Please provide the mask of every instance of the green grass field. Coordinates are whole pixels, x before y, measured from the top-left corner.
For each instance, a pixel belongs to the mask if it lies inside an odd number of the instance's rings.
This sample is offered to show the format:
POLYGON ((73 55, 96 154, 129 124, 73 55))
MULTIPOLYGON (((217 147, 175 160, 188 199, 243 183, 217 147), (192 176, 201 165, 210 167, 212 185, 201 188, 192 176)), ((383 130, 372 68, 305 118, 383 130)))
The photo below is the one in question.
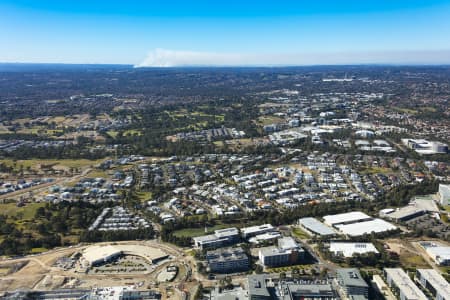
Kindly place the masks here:
POLYGON ((107 131, 107 133, 110 137, 115 138, 117 137, 118 133, 118 131, 109 130, 111 131, 107 131))
POLYGON ((141 136, 142 134, 143 133, 139 130, 131 129, 133 130, 127 130, 123 132, 123 136, 135 136, 133 135, 141 136))
POLYGON ((45 252, 49 250, 46 248, 42 248, 42 247, 40 248, 33 248, 31 251, 31 253, 35 254, 45 252))
POLYGON ((430 268, 429 264, 419 255, 414 254, 408 251, 409 252, 405 252, 401 253, 400 258, 400 262, 403 266, 405 268, 430 268))
POLYGON ((388 168, 376 167, 372 167, 365 169, 360 173, 364 174, 376 174, 378 173, 386 175, 387 174, 393 173, 392 169, 388 168))
POLYGON ((307 239, 311 237, 305 232, 305 231, 298 227, 293 227, 292 230, 292 234, 296 237, 300 239, 307 239))
POLYGON ((109 175, 107 171, 97 170, 99 169, 95 169, 90 172, 89 172, 87 176, 95 178, 97 177, 101 177, 105 178, 109 177, 109 175))
POLYGON ((44 207, 46 203, 31 203, 21 207, 16 207, 18 206, 14 203, 9 203, 5 204, 0 204, 0 214, 5 215, 9 217, 16 217, 21 215, 21 219, 24 220, 30 220, 34 218, 36 211, 39 207, 44 207))
POLYGON ((414 115, 418 113, 418 111, 416 110, 405 108, 399 107, 395 107, 395 106, 391 108, 399 112, 406 113, 414 115))
POLYGON ((2 159, 0 162, 8 166, 14 167, 15 170, 18 171, 21 165, 25 169, 29 167, 33 169, 38 169, 40 165, 49 165, 60 166, 70 168, 80 168, 98 164, 102 161, 102 159, 98 160, 76 159, 39 159, 19 160, 15 161, 11 159, 2 159))
POLYGON ((136 193, 141 202, 146 201, 148 201, 152 199, 152 192, 138 192, 136 193))
POLYGON ((263 126, 272 124, 276 123, 280 123, 284 121, 284 119, 276 116, 260 116, 262 117, 258 117, 258 118, 256 121, 258 124, 263 126))

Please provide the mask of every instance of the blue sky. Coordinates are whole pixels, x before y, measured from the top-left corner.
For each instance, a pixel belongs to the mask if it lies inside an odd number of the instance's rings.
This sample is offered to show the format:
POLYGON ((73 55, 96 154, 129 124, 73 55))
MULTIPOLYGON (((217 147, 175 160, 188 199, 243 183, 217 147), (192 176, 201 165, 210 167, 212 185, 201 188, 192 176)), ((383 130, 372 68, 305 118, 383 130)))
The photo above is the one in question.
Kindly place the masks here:
POLYGON ((377 63, 450 63, 450 1, 428 0, 416 0, 302 1, 263 0, 257 1, 205 1, 201 0, 183 1, 144 1, 62 0, 58 1, 42 0, 0 0, 0 62, 120 63, 159 66, 186 65, 293 65, 306 64, 377 63))

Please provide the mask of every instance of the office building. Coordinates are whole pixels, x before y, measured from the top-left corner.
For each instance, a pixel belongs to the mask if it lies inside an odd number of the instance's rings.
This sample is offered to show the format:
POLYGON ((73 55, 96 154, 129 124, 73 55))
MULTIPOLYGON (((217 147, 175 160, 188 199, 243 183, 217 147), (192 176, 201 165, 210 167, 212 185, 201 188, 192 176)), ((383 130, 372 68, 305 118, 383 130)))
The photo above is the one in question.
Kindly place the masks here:
POLYGON ((252 275, 248 276, 248 300, 300 300, 298 299, 336 300, 340 299, 338 294, 331 281, 323 280, 319 281, 297 280, 280 280, 277 278, 272 278, 266 274, 259 275, 252 275))
POLYGON ((337 283, 339 291, 341 292, 342 298, 347 299, 368 299, 368 285, 362 277, 358 269, 349 268, 336 269, 336 277, 335 282, 337 283))
POLYGON ((423 139, 402 139, 402 143, 408 147, 409 148, 415 151, 420 154, 430 154, 447 153, 448 151, 448 145, 437 141, 430 141, 423 139))
POLYGON ((255 236, 270 232, 274 232, 278 230, 275 228, 270 224, 262 224, 264 225, 260 225, 242 228, 241 229, 242 238, 247 239, 248 239, 255 236))
POLYGON ((213 249, 226 246, 230 246, 237 243, 240 239, 239 236, 239 232, 237 228, 228 228, 224 229, 216 230, 214 234, 197 237, 193 237, 194 245, 195 247, 202 250, 205 249, 213 249))
POLYGON ((396 295, 402 300, 426 300, 428 299, 424 294, 414 283, 410 278, 402 269, 398 268, 385 268, 384 273, 386 278, 386 282, 396 295))
POLYGON ((259 251, 259 258, 261 262, 264 266, 271 267, 277 267, 282 266, 293 265, 298 263, 304 260, 305 255, 305 251, 290 237, 286 237, 278 240, 278 246, 274 246, 262 248, 259 251))
POLYGON ((450 205, 450 184, 439 184, 439 201, 442 206, 450 205))
POLYGON ((450 285, 436 270, 432 269, 416 269, 416 280, 423 288, 428 290, 432 294, 436 300, 450 300, 450 285))
POLYGON ((235 248, 229 248, 219 249, 212 251, 208 251, 206 255, 208 266, 210 272, 219 273, 230 273, 246 271, 249 269, 249 259, 247 255, 241 247, 237 247, 235 248))

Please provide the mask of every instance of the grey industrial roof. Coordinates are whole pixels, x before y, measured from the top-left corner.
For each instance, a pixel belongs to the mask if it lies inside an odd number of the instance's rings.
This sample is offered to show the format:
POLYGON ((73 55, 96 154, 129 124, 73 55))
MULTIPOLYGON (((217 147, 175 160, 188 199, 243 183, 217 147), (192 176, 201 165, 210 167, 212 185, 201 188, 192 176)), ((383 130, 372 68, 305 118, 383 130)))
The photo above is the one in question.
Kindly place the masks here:
POLYGON ((314 218, 310 217, 306 217, 299 220, 300 224, 307 229, 317 234, 326 236, 327 235, 333 235, 337 233, 331 228, 314 218))
POLYGON ((255 296, 259 296, 270 297, 270 294, 267 288, 266 281, 267 277, 268 276, 263 274, 260 274, 256 275, 252 275, 248 276, 248 283, 249 295, 255 296))
POLYGON ((336 272, 338 277, 341 281, 343 285, 348 286, 364 287, 368 287, 368 286, 364 279, 362 278, 360 273, 358 269, 352 268, 340 268, 342 269, 337 269, 336 272))
POLYGON ((395 219, 397 219, 396 220, 405 218, 415 214, 421 213, 425 213, 426 212, 422 209, 415 206, 409 205, 396 210, 388 215, 388 218, 395 219))

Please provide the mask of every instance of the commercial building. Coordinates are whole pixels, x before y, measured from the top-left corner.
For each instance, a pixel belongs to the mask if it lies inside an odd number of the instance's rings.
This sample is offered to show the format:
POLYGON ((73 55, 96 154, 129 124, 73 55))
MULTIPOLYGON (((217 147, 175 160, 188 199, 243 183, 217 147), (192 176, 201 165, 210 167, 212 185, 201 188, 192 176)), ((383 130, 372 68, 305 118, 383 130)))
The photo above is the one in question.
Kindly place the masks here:
POLYGON ((113 260, 119 257, 123 254, 121 250, 111 245, 105 246, 92 246, 85 249, 82 253, 82 260, 87 267, 97 266, 113 260))
POLYGON ((396 295, 402 300, 426 300, 428 299, 424 294, 414 283, 410 278, 402 269, 398 268, 385 268, 384 273, 386 278, 386 282, 396 295))
POLYGON ((338 294, 331 281, 322 280, 320 281, 311 281, 303 280, 299 281, 291 280, 280 280, 276 278, 271 278, 266 274, 259 275, 252 275, 248 276, 248 300, 296 300, 300 299, 335 300, 340 299, 338 294))
POLYGON ((356 211, 352 212, 344 213, 333 215, 328 215, 323 217, 324 219, 324 223, 329 226, 335 227, 338 225, 343 225, 372 220, 373 218, 362 212, 356 211))
POLYGON ((448 151, 448 145, 437 141, 430 141, 423 139, 402 139, 402 143, 409 148, 416 151, 417 153, 422 154, 430 154, 447 153, 448 151))
POLYGON ((383 296, 385 300, 395 300, 397 299, 385 282, 381 276, 377 274, 375 274, 372 279, 371 284, 374 289, 383 296))
POLYGON ((208 267, 211 272, 220 273, 229 273, 245 271, 249 270, 249 259, 247 255, 242 248, 238 247, 234 248, 230 248, 220 249, 212 251, 207 251, 206 258, 208 263, 208 267))
POLYGON ((330 242, 330 244, 329 251, 333 253, 334 255, 346 257, 351 257, 356 254, 363 254, 372 253, 379 254, 378 250, 375 247, 372 243, 366 243, 358 242, 360 243, 344 242, 330 242))
POLYGON ((336 269, 336 277, 335 281, 338 285, 338 289, 344 299, 368 299, 368 285, 362 277, 358 269, 349 268, 336 269))
POLYGON ((246 289, 240 286, 235 286, 231 289, 223 289, 218 286, 216 286, 216 287, 210 290, 210 294, 209 295, 208 300, 248 300, 248 293, 246 289))
POLYGON ((156 300, 161 299, 161 295, 159 292, 152 290, 137 290, 130 286, 116 286, 114 287, 110 287, 94 288, 89 290, 79 289, 60 289, 49 291, 23 290, 11 292, 0 293, 0 297, 3 299, 13 299, 17 300, 22 299, 45 299, 49 300, 54 299, 74 299, 97 300, 113 299, 122 300, 156 300))
POLYGON ((337 229, 342 233, 349 236, 360 236, 365 234, 378 233, 389 231, 398 229, 397 227, 383 220, 371 217, 359 211, 354 211, 356 212, 351 212, 333 215, 324 216, 325 224, 332 226, 337 229))
POLYGON ((277 290, 280 295, 278 299, 283 300, 311 299, 324 300, 330 300, 339 299, 338 293, 334 288, 331 283, 320 283, 318 282, 304 283, 288 281, 280 281, 277 290))
POLYGON ((409 205, 404 207, 397 209, 390 213, 386 214, 385 215, 386 218, 396 222, 403 222, 417 217, 425 214, 426 210, 420 208, 413 205, 409 205))
POLYGON ((247 239, 248 239, 255 236, 270 232, 274 232, 278 230, 275 228, 270 224, 264 224, 262 225, 253 226, 249 227, 241 228, 241 232, 242 238, 247 239))
POLYGON ((256 275, 252 275, 248 276, 248 294, 249 300, 268 300, 272 299, 271 295, 269 291, 269 288, 273 289, 274 288, 274 284, 268 277, 268 275, 264 274, 260 274, 256 275))
POLYGON ((258 244, 265 243, 277 240, 277 239, 282 237, 280 233, 278 232, 270 232, 255 236, 249 239, 249 242, 253 244, 258 244))
POLYGON ((434 296, 436 300, 450 300, 450 285, 436 270, 432 269, 416 269, 416 279, 419 284, 424 288, 428 290, 434 296))
POLYGON ((360 236, 366 234, 376 233, 380 233, 390 231, 397 230, 397 227, 383 220, 379 219, 375 219, 368 221, 336 226, 339 230, 341 232, 346 235, 351 236, 360 236))
POLYGON ((450 265, 450 247, 446 246, 436 246, 434 247, 427 247, 426 250, 427 254, 434 260, 436 264, 443 266, 447 266, 450 265))
POLYGON ((336 231, 332 228, 326 225, 319 221, 315 218, 310 217, 306 217, 299 220, 299 224, 304 230, 313 235, 317 235, 323 237, 327 237, 336 235, 336 231))
POLYGON ((264 266, 271 267, 276 267, 296 264, 303 260, 305 256, 305 250, 300 247, 291 237, 286 237, 278 240, 278 247, 274 246, 262 248, 259 251, 259 258, 261 262, 264 266))
POLYGON ((439 184, 439 200, 440 204, 445 206, 450 204, 450 184, 439 184))
POLYGON ((239 232, 237 228, 228 228, 224 229, 216 230, 214 234, 197 237, 193 237, 194 246, 199 249, 213 249, 226 246, 230 246, 238 242, 239 242, 239 232))

